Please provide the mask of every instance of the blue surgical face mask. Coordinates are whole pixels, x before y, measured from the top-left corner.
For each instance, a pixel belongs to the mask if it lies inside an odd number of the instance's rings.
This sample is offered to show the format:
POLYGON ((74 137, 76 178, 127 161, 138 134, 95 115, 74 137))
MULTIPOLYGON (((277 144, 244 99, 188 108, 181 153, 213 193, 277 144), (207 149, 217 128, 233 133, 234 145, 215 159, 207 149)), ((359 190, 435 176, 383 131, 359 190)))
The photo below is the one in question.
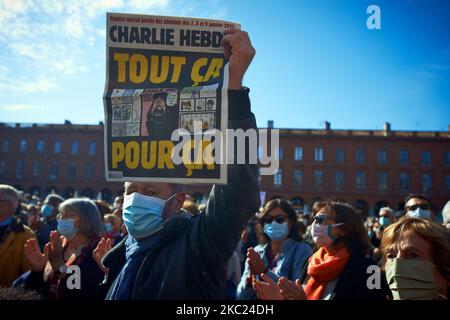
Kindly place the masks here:
POLYGON ((281 223, 281 224, 274 221, 271 223, 265 223, 264 226, 264 233, 265 233, 269 236, 271 240, 281 240, 285 239, 288 234, 289 230, 288 229, 288 224, 287 222, 281 223))
POLYGON ((407 215, 414 218, 425 219, 431 219, 431 211, 429 210, 424 210, 420 208, 415 209, 417 210, 411 211, 409 211, 408 210, 407 215))
POLYGON ((136 239, 142 239, 156 231, 162 226, 163 220, 162 216, 164 211, 165 203, 171 199, 174 195, 165 200, 155 197, 143 195, 136 192, 125 197, 123 207, 123 220, 130 236, 136 239))
POLYGON ((57 229, 59 234, 70 240, 77 234, 79 229, 75 226, 75 220, 73 219, 62 219, 58 221, 57 229))
POLYGON ((390 222, 389 218, 383 216, 379 218, 379 222, 381 226, 385 227, 389 226, 390 222))
POLYGON ((44 204, 41 209, 41 213, 42 217, 47 218, 52 216, 54 207, 48 204, 44 204))
POLYGON ((104 226, 106 232, 110 232, 112 231, 112 227, 111 223, 105 223, 104 226))

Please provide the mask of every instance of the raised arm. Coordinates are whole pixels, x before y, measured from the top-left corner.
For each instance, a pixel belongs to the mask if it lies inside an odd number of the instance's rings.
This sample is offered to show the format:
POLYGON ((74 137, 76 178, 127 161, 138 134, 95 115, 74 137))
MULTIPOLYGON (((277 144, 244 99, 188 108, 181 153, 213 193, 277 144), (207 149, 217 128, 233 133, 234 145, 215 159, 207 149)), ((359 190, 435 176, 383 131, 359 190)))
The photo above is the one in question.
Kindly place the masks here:
MULTIPOLYGON (((231 256, 238 242, 242 228, 249 219, 259 208, 260 202, 256 164, 248 164, 248 146, 246 146, 246 164, 228 164, 228 184, 223 186, 217 185, 213 186, 206 208, 205 215, 200 218, 193 231, 194 241, 203 244, 207 244, 208 252, 216 257, 227 259, 231 256)), ((225 56, 229 61, 229 90, 228 94, 229 116, 228 129, 256 130, 256 124, 255 117, 251 112, 248 88, 242 88, 242 79, 255 53, 247 33, 239 30, 227 30, 222 41, 225 56)))

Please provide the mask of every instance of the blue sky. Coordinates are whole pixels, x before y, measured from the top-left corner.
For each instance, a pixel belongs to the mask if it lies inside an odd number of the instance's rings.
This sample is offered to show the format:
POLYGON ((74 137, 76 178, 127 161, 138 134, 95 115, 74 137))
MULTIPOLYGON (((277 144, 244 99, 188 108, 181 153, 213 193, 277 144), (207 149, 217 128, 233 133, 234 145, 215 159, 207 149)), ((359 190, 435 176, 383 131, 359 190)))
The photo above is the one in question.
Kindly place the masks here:
POLYGON ((251 89, 252 107, 260 126, 265 126, 269 119, 274 120, 277 128, 320 128, 326 119, 331 122, 332 128, 367 129, 381 129, 385 121, 391 122, 393 130, 447 130, 450 120, 450 0, 345 0, 251 1, 109 0, 46 1, 0 0, 0 122, 61 123, 66 119, 76 123, 97 123, 103 119, 102 95, 105 81, 105 11, 214 18, 240 22, 249 33, 257 53, 243 83, 251 89), (367 6, 375 4, 381 8, 381 30, 370 30, 366 28, 367 6))

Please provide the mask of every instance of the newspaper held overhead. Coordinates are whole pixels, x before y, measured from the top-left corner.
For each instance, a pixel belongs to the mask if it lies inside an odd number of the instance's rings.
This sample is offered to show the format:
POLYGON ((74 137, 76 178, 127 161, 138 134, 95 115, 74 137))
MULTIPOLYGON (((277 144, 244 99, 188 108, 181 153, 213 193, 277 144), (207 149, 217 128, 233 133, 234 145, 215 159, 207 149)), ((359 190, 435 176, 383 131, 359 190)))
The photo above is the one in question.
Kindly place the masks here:
POLYGON ((193 18, 107 13, 107 28, 106 83, 103 97, 105 114, 105 159, 106 177, 108 181, 130 181, 184 183, 226 183, 227 173, 224 161, 215 161, 219 155, 222 160, 226 157, 224 143, 214 140, 213 132, 226 130, 228 118, 228 65, 220 45, 225 29, 241 29, 239 24, 224 21, 193 18))

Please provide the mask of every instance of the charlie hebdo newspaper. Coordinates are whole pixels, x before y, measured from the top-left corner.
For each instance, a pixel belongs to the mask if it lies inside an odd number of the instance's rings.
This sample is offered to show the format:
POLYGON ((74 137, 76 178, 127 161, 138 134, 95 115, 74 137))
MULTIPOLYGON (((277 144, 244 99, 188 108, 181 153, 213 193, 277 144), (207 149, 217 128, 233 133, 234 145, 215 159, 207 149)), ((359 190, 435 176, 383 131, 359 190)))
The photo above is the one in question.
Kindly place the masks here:
POLYGON ((221 150, 214 150, 213 146, 214 138, 207 134, 218 130, 225 131, 228 118, 227 110, 228 64, 224 57, 223 49, 220 45, 224 30, 231 28, 240 29, 240 25, 232 22, 194 18, 107 13, 107 26, 106 83, 103 97, 105 116, 105 158, 106 178, 110 181, 147 181, 177 183, 226 183, 227 176, 226 165, 215 161, 218 151, 225 157, 225 148, 224 143, 219 144, 221 150))

